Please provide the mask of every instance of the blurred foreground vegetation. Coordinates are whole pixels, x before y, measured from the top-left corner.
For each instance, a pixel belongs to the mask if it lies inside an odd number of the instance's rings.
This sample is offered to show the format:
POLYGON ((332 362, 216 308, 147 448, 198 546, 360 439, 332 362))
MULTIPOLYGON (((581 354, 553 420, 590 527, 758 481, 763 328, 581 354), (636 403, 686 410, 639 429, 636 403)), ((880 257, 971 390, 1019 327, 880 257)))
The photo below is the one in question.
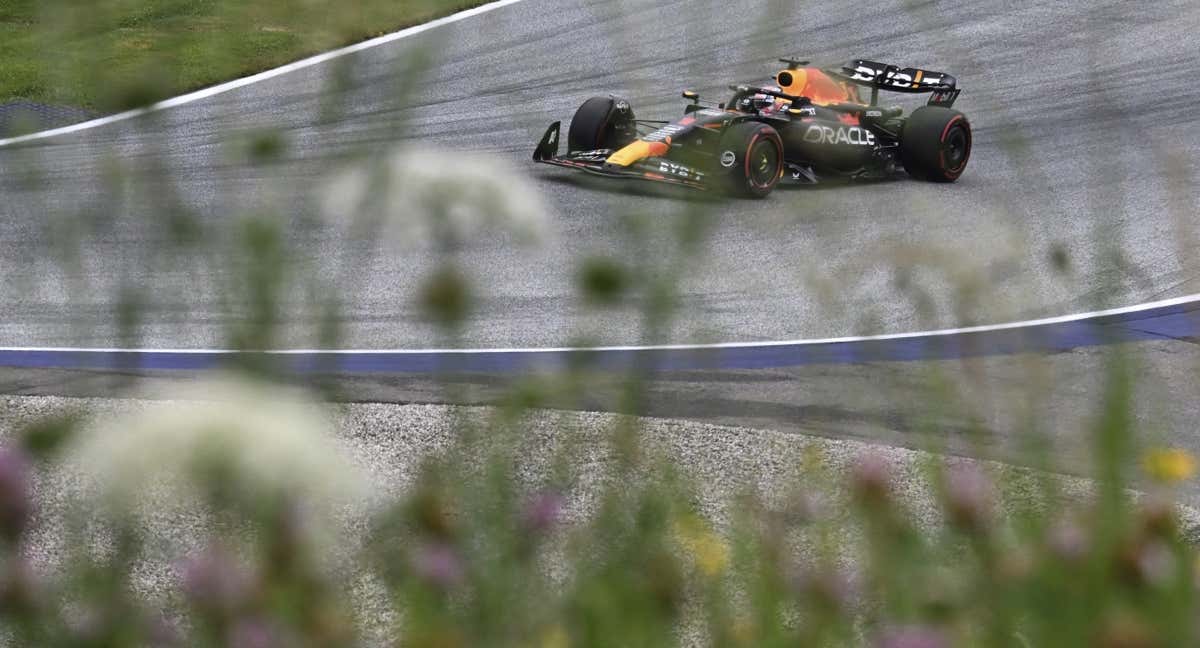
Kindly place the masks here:
POLYGON ((0 0, 0 104, 16 99, 108 111, 133 107, 271 68, 309 55, 383 34, 482 3, 478 0, 356 0, 352 3, 299 0, 0 0), (153 96, 142 96, 152 87, 153 96))
MULTIPOLYGON (((1094 484, 1089 497, 1067 497, 1050 473, 994 471, 979 464, 928 457, 921 480, 933 497, 916 500, 889 455, 865 453, 847 470, 833 470, 819 452, 798 469, 806 478, 782 493, 744 489, 720 521, 703 511, 705 477, 664 460, 643 443, 638 415, 645 414, 645 375, 630 375, 619 418, 603 429, 599 448, 565 426, 547 458, 532 459, 527 421, 550 402, 590 407, 588 373, 515 380, 508 395, 481 420, 464 420, 402 493, 379 492, 334 442, 320 398, 277 391, 280 368, 251 353, 233 384, 204 386, 155 411, 136 412, 99 425, 74 418, 51 419, 8 437, 0 454, 0 642, 24 646, 350 646, 375 643, 432 648, 467 646, 872 646, 880 648, 1031 647, 1143 648, 1198 645, 1200 566, 1175 506, 1173 489, 1196 473, 1195 458, 1178 450, 1140 448, 1129 368, 1116 348, 1089 431, 1094 484), (164 525, 185 530, 191 547, 168 546, 155 533, 164 525), (1152 487, 1142 498, 1131 494, 1139 457, 1152 487), (166 584, 146 575, 166 569, 166 584)), ((113 110, 135 106, 476 3, 469 2, 133 1, 0 1, 0 95, 113 110)), ((552 234, 525 177, 507 163, 383 149, 346 168, 332 164, 321 194, 325 219, 364 240, 426 241, 443 259, 408 299, 453 347, 479 291, 466 267, 470 241, 507 229, 523 240, 552 234)), ((288 260, 304 256, 285 207, 246 199, 221 221, 195 226, 181 203, 148 210, 173 236, 167 261, 177 264, 187 246, 217 248, 232 312, 226 347, 248 351, 279 347, 288 291, 304 286, 323 347, 338 347, 337 309, 350 301, 334 284, 305 277, 288 260)), ((580 260, 574 286, 586 308, 637 307, 650 342, 669 327, 683 278, 704 256, 711 204, 677 218, 678 245, 653 250, 671 271, 605 256, 580 260)), ((66 267, 88 256, 83 218, 67 212, 52 235, 66 267)), ((284 134, 271 132, 249 147, 251 161, 269 171, 287 145, 284 134)), ((131 279, 120 328, 132 347, 143 303, 131 279)), ((112 166, 113 195, 132 177, 162 172, 151 158, 146 169, 112 166)), ((1039 440, 1048 426, 1032 419, 1014 436, 1039 440)), ((629 240, 636 244, 645 221, 629 218, 629 240)), ((928 411, 949 405, 930 389, 928 411)))
POLYGON ((291 393, 243 378, 204 385, 168 404, 131 411, 98 424, 67 416, 38 423, 14 437, 0 454, 0 637, 22 646, 541 646, 874 646, 882 648, 1065 646, 1120 648, 1197 645, 1200 563, 1172 501, 1172 488, 1196 473, 1192 457, 1167 450, 1148 453, 1143 468, 1158 484, 1148 495, 1132 496, 1128 454, 1136 452, 1124 370, 1114 362, 1107 397, 1094 429, 1096 481, 1087 496, 1067 495, 1053 475, 928 456, 913 480, 890 455, 866 452, 838 470, 818 451, 805 460, 800 481, 783 493, 746 489, 727 504, 728 518, 717 522, 702 511, 705 483, 644 445, 638 419, 617 416, 600 431, 581 435, 564 425, 549 445, 531 452, 529 392, 482 416, 461 418, 447 447, 430 455, 404 493, 380 495, 333 443, 321 409, 291 393), (186 529, 186 550, 164 542, 163 525, 186 529), (60 557, 46 560, 47 533, 64 548, 60 557), (932 495, 914 498, 915 480, 932 495), (64 483, 47 479, 53 472, 70 475, 64 483), (43 511, 37 501, 64 499, 43 511), (166 572, 165 584, 146 576, 166 572))

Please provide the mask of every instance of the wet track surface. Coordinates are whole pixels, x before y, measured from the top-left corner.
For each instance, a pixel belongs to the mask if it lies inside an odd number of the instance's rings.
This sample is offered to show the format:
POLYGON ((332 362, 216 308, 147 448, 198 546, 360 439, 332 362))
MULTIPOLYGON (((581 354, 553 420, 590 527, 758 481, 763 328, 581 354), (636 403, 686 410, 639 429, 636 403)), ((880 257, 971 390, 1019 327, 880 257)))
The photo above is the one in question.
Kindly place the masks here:
MULTIPOLYGON (((1192 256, 1200 143, 1194 70, 1200 67, 1200 7, 1193 3, 1062 2, 1056 3, 886 2, 834 14, 814 3, 586 2, 528 0, 337 62, 290 74, 141 119, 0 152, 0 346, 136 346, 189 348, 225 345, 225 325, 246 315, 220 295, 233 274, 218 257, 171 247, 170 209, 182 208, 218 239, 234 237, 240 211, 280 207, 288 214, 296 266, 339 283, 342 347, 421 348, 444 344, 413 304, 413 295, 440 258, 433 246, 366 243, 342 237, 321 225, 315 202, 327 177, 350 155, 410 141, 449 157, 468 150, 495 153, 535 181, 551 214, 547 243, 530 249, 499 235, 475 240, 459 255, 478 282, 479 304, 457 345, 473 347, 555 346, 583 340, 599 343, 750 341, 900 332, 1050 316, 1200 292, 1192 256), (642 118, 672 118, 683 108, 677 93, 687 86, 715 99, 729 82, 765 80, 787 53, 832 63, 859 56, 956 74, 964 91, 958 105, 975 127, 975 151, 967 174, 954 186, 937 186, 909 181, 780 190, 765 201, 698 202, 689 194, 598 180, 532 164, 528 158, 543 130, 597 91, 623 94, 642 118), (679 223, 699 217, 711 224, 701 264, 687 270, 675 325, 658 338, 646 339, 637 308, 598 312, 581 304, 572 281, 581 260, 598 254, 672 267, 679 223), (285 160, 265 168, 249 168, 235 151, 248 132, 275 127, 286 137, 285 160), (133 295, 150 313, 131 335, 118 335, 119 294, 133 295), (162 162, 170 174, 141 173, 114 192, 112 168, 153 169, 162 162), (431 71, 410 83, 408 55, 419 50, 430 56, 431 71), (333 77, 350 79, 346 95, 334 93, 333 77), (64 239, 82 254, 63 263, 64 239), (630 213, 643 226, 630 235, 630 213)), ((286 346, 314 346, 317 326, 300 286, 288 303, 286 346)))

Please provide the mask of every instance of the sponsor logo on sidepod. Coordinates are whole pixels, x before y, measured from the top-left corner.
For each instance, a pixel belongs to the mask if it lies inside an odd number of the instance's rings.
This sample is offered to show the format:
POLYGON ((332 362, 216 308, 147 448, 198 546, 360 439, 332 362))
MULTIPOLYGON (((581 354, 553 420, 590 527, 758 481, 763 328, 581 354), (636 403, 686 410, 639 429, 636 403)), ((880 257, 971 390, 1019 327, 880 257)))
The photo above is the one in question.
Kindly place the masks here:
POLYGON ((870 131, 857 127, 842 127, 836 128, 825 126, 813 125, 805 132, 804 141, 810 143, 855 145, 864 146, 874 146, 876 142, 875 137, 870 131))
POLYGON ((661 161, 659 169, 660 172, 668 175, 691 179, 693 177, 697 180, 702 179, 703 174, 694 171, 684 166, 667 161, 661 161))
POLYGON ((722 153, 720 160, 721 165, 726 168, 732 168, 736 163, 736 154, 732 151, 727 150, 722 153))

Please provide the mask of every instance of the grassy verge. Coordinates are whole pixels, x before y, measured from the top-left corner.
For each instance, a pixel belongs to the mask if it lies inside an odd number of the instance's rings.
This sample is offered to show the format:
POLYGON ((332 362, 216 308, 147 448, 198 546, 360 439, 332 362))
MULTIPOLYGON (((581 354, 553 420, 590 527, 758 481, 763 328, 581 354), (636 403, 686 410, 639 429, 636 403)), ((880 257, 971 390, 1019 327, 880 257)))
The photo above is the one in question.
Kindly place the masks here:
POLYGON ((162 96, 171 96, 277 66, 320 51, 370 38, 479 4, 480 0, 356 0, 346 3, 309 2, 302 0, 101 0, 81 4, 67 0, 0 0, 0 103, 18 99, 88 108, 103 111, 126 107, 128 103, 147 99, 145 87, 162 96))

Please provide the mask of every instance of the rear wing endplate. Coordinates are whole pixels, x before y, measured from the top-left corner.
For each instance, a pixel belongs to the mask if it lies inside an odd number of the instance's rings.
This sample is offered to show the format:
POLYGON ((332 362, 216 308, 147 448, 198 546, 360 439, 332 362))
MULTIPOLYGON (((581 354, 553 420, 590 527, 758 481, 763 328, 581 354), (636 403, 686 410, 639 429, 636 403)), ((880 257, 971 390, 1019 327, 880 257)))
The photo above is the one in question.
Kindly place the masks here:
POLYGON ((948 74, 915 68, 902 68, 898 66, 864 60, 855 60, 843 66, 840 71, 829 71, 834 75, 854 83, 872 88, 872 105, 877 104, 879 90, 912 94, 933 93, 927 104, 935 106, 951 107, 961 92, 954 77, 948 74))

